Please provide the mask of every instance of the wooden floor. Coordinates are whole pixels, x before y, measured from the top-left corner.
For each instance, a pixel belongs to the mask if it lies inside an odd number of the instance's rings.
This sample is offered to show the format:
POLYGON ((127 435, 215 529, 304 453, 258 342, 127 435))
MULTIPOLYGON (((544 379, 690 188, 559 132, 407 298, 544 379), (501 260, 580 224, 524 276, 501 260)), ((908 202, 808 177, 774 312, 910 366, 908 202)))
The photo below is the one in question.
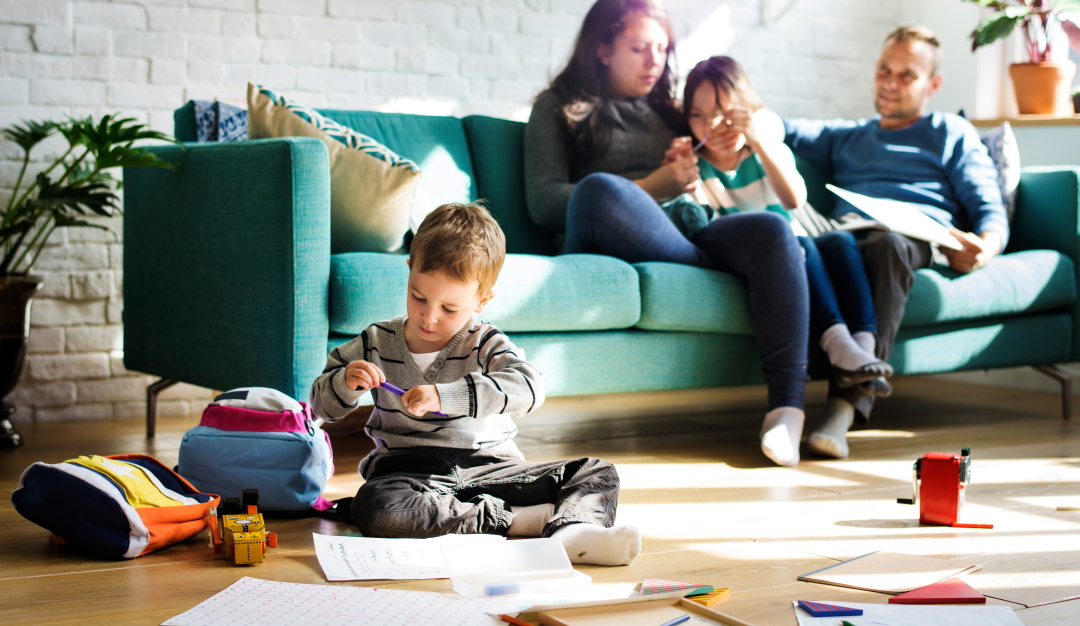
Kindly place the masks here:
MULTIPOLYGON (((762 414, 760 389, 595 397, 553 401, 521 424, 519 443, 531 461, 593 454, 616 462, 623 481, 617 522, 638 524, 644 532, 644 552, 631 567, 583 567, 598 582, 638 581, 650 576, 733 588, 732 596, 718 608, 762 626, 796 624, 790 601, 804 599, 885 603, 885 595, 798 582, 796 577, 840 560, 877 550, 972 559, 984 567, 967 581, 998 603, 1011 605, 1026 625, 1080 624, 1080 598, 1080 575, 1080 512, 1057 512, 1055 506, 1080 504, 1080 423, 1061 421, 1056 396, 914 378, 898 379, 896 396, 881 403, 870 428, 853 433, 851 458, 843 461, 806 460, 796 470, 772 466, 757 450, 757 432, 762 414), (965 512, 968 521, 995 523, 994 530, 919 527, 916 508, 895 503, 896 497, 910 497, 911 462, 926 451, 958 451, 964 445, 974 450, 973 480, 965 512)), ((287 582, 323 583, 309 533, 346 534, 349 528, 321 519, 270 519, 270 528, 280 534, 280 547, 261 565, 242 569, 216 558, 206 546, 207 534, 160 552, 124 563, 96 560, 56 544, 44 530, 20 518, 9 503, 21 471, 34 461, 57 462, 82 454, 148 453, 174 465, 181 434, 198 419, 161 419, 157 438, 148 441, 139 420, 24 425, 27 446, 14 451, 0 451, 0 490, 5 501, 0 516, 0 624, 157 624, 190 608, 245 575, 287 582)), ((330 498, 351 495, 361 482, 354 467, 370 446, 362 435, 333 437, 340 473, 331 481, 330 498)), ((449 580, 378 583, 383 587, 450 592, 449 580)), ((811 415, 821 406, 821 388, 813 387, 811 415)))

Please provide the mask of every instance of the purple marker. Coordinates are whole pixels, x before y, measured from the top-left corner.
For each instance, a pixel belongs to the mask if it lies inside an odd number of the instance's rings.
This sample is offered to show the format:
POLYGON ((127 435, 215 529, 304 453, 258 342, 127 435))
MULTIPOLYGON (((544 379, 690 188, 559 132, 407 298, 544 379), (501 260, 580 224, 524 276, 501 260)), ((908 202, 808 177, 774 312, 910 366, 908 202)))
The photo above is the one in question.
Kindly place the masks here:
MULTIPOLYGON (((405 391, 398 387, 388 382, 384 382, 381 387, 400 397, 404 395, 405 391)), ((431 413, 439 416, 446 417, 450 417, 445 414, 440 412, 436 412, 432 411, 431 413)))

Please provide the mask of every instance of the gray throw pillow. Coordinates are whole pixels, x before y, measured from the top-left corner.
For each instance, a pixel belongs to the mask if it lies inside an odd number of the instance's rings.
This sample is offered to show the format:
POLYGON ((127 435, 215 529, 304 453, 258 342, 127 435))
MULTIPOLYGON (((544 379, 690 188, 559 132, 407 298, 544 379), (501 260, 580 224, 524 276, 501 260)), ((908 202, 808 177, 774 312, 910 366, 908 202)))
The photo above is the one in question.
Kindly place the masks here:
POLYGON ((998 174, 998 181, 1010 225, 1013 215, 1017 188, 1019 183, 1021 166, 1018 145, 1012 129, 1008 121, 990 130, 981 140, 987 148, 998 174))

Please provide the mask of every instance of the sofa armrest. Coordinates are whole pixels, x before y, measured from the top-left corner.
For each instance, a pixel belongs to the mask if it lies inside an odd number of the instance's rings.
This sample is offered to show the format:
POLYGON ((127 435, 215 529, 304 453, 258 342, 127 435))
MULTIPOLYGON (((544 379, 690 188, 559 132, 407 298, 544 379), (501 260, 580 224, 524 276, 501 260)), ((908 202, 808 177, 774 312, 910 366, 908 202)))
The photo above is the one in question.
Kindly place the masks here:
MULTIPOLYGON (((1034 249, 1048 249, 1057 251, 1073 260, 1075 277, 1080 293, 1080 167, 1073 166, 1023 167, 1016 199, 1016 204, 1011 229, 1012 233, 1006 252, 1034 249)), ((1072 361, 1080 360, 1080 300, 1072 305, 1072 361)))
POLYGON ((136 168, 124 170, 125 368, 220 390, 244 386, 270 386, 302 401, 325 364, 328 334, 328 293, 330 258, 330 179, 327 147, 315 138, 284 138, 242 142, 154 147, 153 152, 177 168, 136 168))

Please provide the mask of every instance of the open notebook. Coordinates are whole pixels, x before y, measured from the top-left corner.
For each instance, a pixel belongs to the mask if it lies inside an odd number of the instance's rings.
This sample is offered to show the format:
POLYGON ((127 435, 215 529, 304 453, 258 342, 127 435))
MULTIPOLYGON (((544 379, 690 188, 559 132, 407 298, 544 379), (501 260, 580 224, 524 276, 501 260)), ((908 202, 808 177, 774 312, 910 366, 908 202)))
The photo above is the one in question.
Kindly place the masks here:
POLYGON ((799 580, 892 594, 903 593, 963 574, 979 570, 981 566, 971 562, 957 559, 945 559, 886 552, 873 552, 798 577, 799 580))

